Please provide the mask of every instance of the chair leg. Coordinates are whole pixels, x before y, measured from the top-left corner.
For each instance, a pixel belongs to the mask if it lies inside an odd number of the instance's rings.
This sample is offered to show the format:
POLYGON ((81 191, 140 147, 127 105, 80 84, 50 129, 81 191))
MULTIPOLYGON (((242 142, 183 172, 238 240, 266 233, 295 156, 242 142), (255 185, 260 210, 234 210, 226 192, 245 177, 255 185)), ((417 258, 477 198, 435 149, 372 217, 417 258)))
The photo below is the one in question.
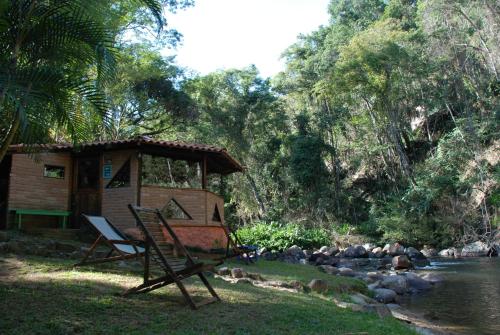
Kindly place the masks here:
POLYGON ((206 278, 203 273, 199 272, 198 275, 201 280, 208 290, 213 297, 218 301, 222 300, 220 298, 215 291, 206 278))
POLYGON ((175 282, 181 291, 181 292, 188 303, 191 309, 197 309, 197 307, 196 305, 187 291, 185 287, 179 279, 175 278, 175 282))

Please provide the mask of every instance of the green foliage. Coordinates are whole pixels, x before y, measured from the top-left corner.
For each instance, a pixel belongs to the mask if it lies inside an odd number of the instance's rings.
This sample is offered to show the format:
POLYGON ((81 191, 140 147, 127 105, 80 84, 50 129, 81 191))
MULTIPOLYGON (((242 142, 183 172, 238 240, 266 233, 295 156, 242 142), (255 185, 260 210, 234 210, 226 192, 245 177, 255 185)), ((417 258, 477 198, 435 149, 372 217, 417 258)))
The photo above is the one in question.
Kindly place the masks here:
POLYGON ((294 245, 307 249, 318 248, 324 245, 330 244, 330 238, 326 230, 319 228, 307 228, 300 224, 296 223, 281 224, 276 222, 258 222, 238 229, 238 236, 243 243, 267 248, 269 250, 282 251, 294 245))

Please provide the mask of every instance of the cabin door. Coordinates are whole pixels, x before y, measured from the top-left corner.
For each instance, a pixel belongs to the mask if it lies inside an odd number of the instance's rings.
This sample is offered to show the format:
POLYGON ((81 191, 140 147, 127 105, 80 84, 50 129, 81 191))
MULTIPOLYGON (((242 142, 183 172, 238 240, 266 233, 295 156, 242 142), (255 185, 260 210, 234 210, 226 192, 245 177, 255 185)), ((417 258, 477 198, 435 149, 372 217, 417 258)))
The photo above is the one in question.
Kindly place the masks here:
POLYGON ((73 210, 74 211, 76 228, 79 228, 83 222, 82 220, 81 214, 95 215, 101 215, 101 178, 100 173, 101 169, 99 156, 76 157, 75 166, 76 170, 74 183, 75 183, 74 203, 73 210))
POLYGON ((7 227, 8 211, 8 207, 9 183, 11 167, 12 157, 11 155, 4 157, 0 164, 0 229, 6 229, 7 227))

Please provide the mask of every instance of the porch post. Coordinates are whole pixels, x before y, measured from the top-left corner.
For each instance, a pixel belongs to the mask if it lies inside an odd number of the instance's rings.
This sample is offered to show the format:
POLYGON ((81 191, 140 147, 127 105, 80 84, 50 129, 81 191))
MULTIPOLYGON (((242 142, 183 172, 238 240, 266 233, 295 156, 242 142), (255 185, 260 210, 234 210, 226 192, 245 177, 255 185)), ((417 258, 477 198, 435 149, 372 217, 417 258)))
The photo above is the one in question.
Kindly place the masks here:
POLYGON ((207 158, 206 153, 203 154, 202 169, 202 189, 207 189, 207 158))

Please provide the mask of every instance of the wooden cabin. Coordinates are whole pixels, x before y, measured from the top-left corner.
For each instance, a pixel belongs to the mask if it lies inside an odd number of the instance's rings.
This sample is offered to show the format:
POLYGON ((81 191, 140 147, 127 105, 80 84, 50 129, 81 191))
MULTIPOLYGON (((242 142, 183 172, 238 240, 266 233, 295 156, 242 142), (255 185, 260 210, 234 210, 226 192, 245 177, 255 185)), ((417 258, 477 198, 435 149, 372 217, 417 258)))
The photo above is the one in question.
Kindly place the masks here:
POLYGON ((225 149, 207 145, 155 140, 148 138, 88 143, 77 146, 62 144, 53 144, 37 147, 35 151, 23 145, 12 145, 7 156, 0 165, 0 229, 15 228, 30 231, 45 229, 76 231, 85 230, 86 226, 81 217, 81 213, 106 216, 117 228, 133 234, 136 224, 126 205, 131 204, 160 209, 185 245, 206 249, 223 248, 226 242, 225 234, 220 228, 224 221, 224 200, 217 192, 223 176, 243 170, 240 165, 225 149))

